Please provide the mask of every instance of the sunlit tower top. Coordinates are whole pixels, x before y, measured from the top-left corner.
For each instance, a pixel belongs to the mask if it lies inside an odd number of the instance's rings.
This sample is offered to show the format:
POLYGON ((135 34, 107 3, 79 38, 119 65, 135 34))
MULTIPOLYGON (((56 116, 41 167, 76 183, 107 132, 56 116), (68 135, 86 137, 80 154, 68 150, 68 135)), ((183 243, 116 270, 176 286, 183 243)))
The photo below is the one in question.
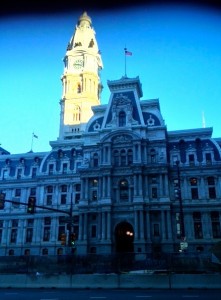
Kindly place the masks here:
POLYGON ((95 32, 92 26, 91 18, 90 18, 85 11, 80 17, 76 26, 75 31, 69 42, 64 60, 64 71, 61 78, 63 87, 62 96, 60 103, 61 107, 59 139, 72 139, 74 136, 79 135, 84 131, 86 124, 92 115, 91 107, 100 104, 100 96, 102 88, 102 85, 100 81, 100 72, 103 66, 99 49, 95 36, 95 32))

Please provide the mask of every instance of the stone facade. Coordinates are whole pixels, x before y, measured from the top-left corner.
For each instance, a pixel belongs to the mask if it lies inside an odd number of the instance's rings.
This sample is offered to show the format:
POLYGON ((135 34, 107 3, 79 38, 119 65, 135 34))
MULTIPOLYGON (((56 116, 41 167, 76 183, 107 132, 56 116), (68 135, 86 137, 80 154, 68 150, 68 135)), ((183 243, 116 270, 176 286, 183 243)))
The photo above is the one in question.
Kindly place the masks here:
MULTIPOLYGON (((181 242, 188 246, 187 251, 207 252, 213 244, 221 239, 220 223, 221 219, 221 138, 212 138, 212 128, 203 128, 188 130, 168 131, 162 116, 158 99, 141 100, 143 94, 139 77, 129 78, 125 76, 118 80, 107 81, 111 93, 108 105, 100 105, 99 96, 101 85, 98 75, 102 65, 95 38, 96 52, 91 52, 91 44, 78 49, 77 54, 87 61, 90 56, 97 66, 93 70, 81 69, 76 77, 65 65, 62 85, 70 77, 70 85, 78 88, 79 78, 93 79, 96 88, 84 93, 85 86, 81 85, 77 93, 69 95, 65 86, 61 101, 61 117, 59 139, 50 142, 51 152, 11 154, 0 147, 0 192, 5 194, 6 199, 17 203, 5 202, 0 211, 0 255, 55 255, 70 252, 70 247, 61 244, 61 237, 63 233, 68 237, 71 229, 77 238, 75 243, 78 254, 96 253, 101 254, 113 254, 117 252, 147 253, 158 252, 179 252, 181 242), (27 213, 27 204, 29 196, 36 197, 36 208, 34 214, 27 213), (86 101, 92 112, 82 118, 86 101), (76 118, 76 102, 78 106, 77 113, 80 118, 76 118), (73 119, 71 117, 73 107, 73 119)), ((80 46, 80 37, 75 33, 68 47, 64 62, 71 59, 76 55, 73 49, 80 46), (77 46, 73 41, 77 39, 77 46)), ((84 13, 79 20, 78 26, 84 25, 91 26, 91 19, 84 13)))

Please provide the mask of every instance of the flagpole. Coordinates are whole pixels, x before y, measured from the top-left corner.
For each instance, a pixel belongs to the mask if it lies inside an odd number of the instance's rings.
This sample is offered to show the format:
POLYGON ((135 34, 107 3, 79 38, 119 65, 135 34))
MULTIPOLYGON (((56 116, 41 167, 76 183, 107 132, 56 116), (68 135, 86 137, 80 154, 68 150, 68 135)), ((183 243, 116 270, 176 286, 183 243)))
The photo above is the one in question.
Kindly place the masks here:
POLYGON ((32 151, 33 145, 33 141, 34 133, 32 133, 31 148, 31 152, 32 151))
POLYGON ((125 77, 127 77, 126 66, 126 54, 127 48, 125 46, 124 50, 125 62, 125 77))

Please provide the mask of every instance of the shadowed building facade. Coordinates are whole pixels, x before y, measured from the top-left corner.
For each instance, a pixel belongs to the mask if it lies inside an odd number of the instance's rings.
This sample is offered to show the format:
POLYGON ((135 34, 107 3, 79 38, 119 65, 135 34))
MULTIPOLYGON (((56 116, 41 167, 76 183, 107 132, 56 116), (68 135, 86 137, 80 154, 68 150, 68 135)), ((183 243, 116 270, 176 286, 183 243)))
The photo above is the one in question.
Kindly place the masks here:
POLYGON ((74 33, 68 45, 64 60, 64 71, 62 77, 63 92, 60 102, 60 126, 58 140, 50 142, 51 152, 11 154, 0 147, 0 192, 5 194, 5 199, 17 201, 15 203, 5 202, 0 209, 0 255, 52 255, 68 253, 70 249, 61 243, 62 234, 68 235, 70 228, 68 213, 71 209, 71 230, 75 233, 77 254, 95 253, 111 254, 121 252, 141 253, 164 252, 177 252, 180 248, 180 242, 188 243, 187 251, 207 252, 221 237, 220 223, 221 219, 221 138, 212 138, 212 128, 200 128, 188 130, 168 131, 160 109, 160 103, 158 99, 143 100, 142 86, 139 77, 131 78, 124 76, 117 80, 108 81, 110 96, 108 104, 103 105, 99 102, 102 86, 100 75, 103 65, 90 17, 84 12, 79 19, 74 33), (27 213, 27 207, 21 203, 27 203, 29 197, 35 197, 37 206, 34 214, 27 213), (48 210, 42 207, 55 209, 48 210))

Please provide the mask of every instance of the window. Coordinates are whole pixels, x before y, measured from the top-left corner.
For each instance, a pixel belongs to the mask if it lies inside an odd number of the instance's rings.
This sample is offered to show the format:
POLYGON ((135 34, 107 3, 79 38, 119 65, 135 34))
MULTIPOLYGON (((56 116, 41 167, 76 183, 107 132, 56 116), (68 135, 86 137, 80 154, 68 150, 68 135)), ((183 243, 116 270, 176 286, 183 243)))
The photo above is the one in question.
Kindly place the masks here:
POLYGON ((11 249, 9 251, 9 256, 14 256, 14 251, 15 250, 11 249))
POLYGON ((120 159, 119 158, 119 154, 118 150, 115 150, 113 154, 114 164, 115 166, 119 166, 120 159))
POLYGON ((98 167, 98 155, 96 152, 93 156, 93 165, 94 167, 98 167))
POLYGON ((62 204, 66 204, 67 198, 67 185, 62 185, 61 188, 61 194, 60 203, 62 204))
POLYGON ((153 224, 153 233, 154 237, 159 237, 160 235, 160 233, 159 224, 155 224, 157 223, 153 224))
POLYGON ((195 159, 194 154, 189 154, 189 164, 190 166, 194 166, 195 164, 195 159))
POLYGON ((201 213, 199 212, 194 212, 193 215, 194 227, 194 231, 195 239, 202 239, 203 237, 202 226, 201 217, 201 213))
POLYGON ((49 175, 52 175, 54 172, 54 164, 49 164, 49 175))
POLYGON ((197 178, 190 178, 189 183, 190 181, 191 191, 191 199, 196 200, 194 199, 199 199, 198 190, 198 186, 197 188, 198 183, 197 178))
POLYGON ((51 186, 47 186, 46 189, 46 205, 50 206, 51 204, 52 206, 53 194, 53 186, 49 185, 51 186))
POLYGON ((133 162, 133 152, 130 148, 127 153, 128 157, 128 165, 131 165, 133 162))
POLYGON ((34 178, 36 177, 37 173, 37 169, 38 168, 34 167, 33 166, 32 171, 31 177, 34 178))
POLYGON ((156 187, 152 187, 151 192, 152 198, 156 199, 158 197, 157 194, 157 188, 156 187))
POLYGON ((206 153, 206 163, 207 165, 211 165, 212 163, 211 153, 206 153))
POLYGON ((151 163, 156 163, 156 153, 155 149, 151 149, 150 152, 150 159, 151 163))
POLYGON ((123 148, 123 151, 122 149, 120 153, 121 159, 121 166, 125 166, 126 164, 126 152, 123 148))
POLYGON ((121 111, 119 114, 119 127, 122 127, 126 125, 126 115, 124 111, 121 111))
POLYGON ((42 249, 42 255, 48 255, 48 250, 49 249, 46 248, 42 249))
POLYGON ((120 200, 128 200, 129 198, 129 189, 127 180, 121 180, 119 185, 120 191, 120 200))
POLYGON ((21 189, 15 189, 15 197, 20 197, 21 195, 21 189))
POLYGON ((216 193, 215 182, 215 178, 211 176, 212 177, 208 177, 207 180, 208 186, 208 190, 209 198, 212 199, 216 199, 216 193))
POLYGON ((62 168, 62 173, 65 174, 67 173, 68 164, 67 163, 63 163, 62 168))
POLYGON ((92 201, 96 201, 97 199, 97 191, 95 190, 93 191, 92 192, 92 201))
POLYGON ((36 196, 36 188, 31 188, 30 191, 30 196, 36 196))
POLYGON ((16 243, 17 237, 17 228, 12 228, 11 230, 10 243, 16 243))
POLYGON ((26 243, 28 243, 32 242, 33 234, 33 228, 27 228, 26 233, 26 243))
POLYGON ((18 168, 17 173, 17 179, 20 179, 22 176, 22 168, 18 168))
POLYGON ((211 216, 212 230, 213 238, 221 238, 221 231, 219 217, 219 212, 217 211, 213 211, 211 212, 211 216))
POLYGON ((97 230, 96 225, 92 225, 91 230, 91 236, 92 238, 96 238, 97 232, 97 230))
POLYGON ((81 185, 80 184, 76 184, 74 190, 75 188, 75 197, 74 195, 75 199, 75 203, 78 204, 80 200, 80 198, 81 192, 80 194, 81 190, 81 185))

